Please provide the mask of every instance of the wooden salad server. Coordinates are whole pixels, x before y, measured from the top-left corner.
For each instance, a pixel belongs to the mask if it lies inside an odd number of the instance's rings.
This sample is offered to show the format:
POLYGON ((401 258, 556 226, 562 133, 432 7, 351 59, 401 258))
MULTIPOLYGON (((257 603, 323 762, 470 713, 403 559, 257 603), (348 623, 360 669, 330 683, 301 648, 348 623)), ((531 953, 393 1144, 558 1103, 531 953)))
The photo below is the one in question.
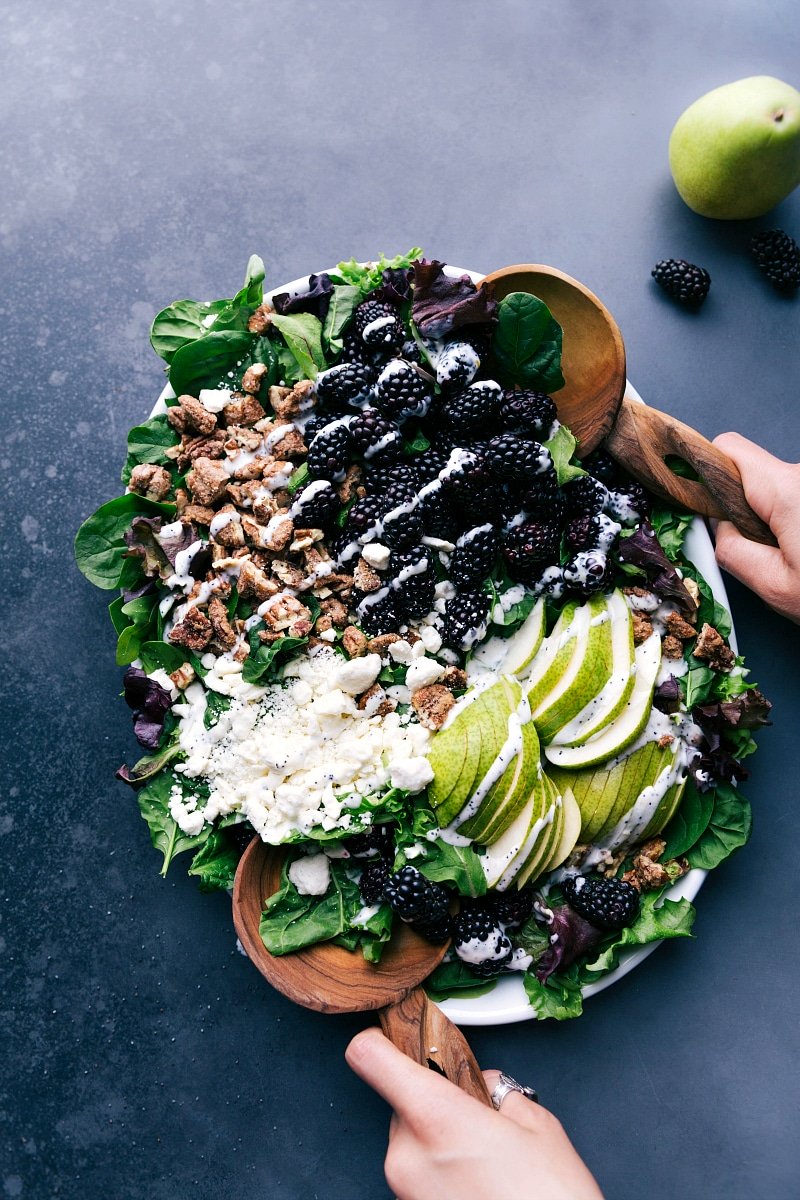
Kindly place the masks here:
POLYGON ((625 349, 620 331, 610 312, 586 286, 557 269, 537 264, 521 264, 500 269, 486 276, 482 283, 492 283, 498 300, 513 292, 527 292, 545 302, 563 329, 562 367, 566 385, 554 394, 560 420, 568 426, 577 438, 579 454, 587 454, 603 442, 607 451, 634 476, 655 493, 703 516, 732 521, 745 536, 760 543, 777 544, 769 527, 753 512, 745 497, 740 475, 734 463, 699 433, 677 419, 635 400, 627 390, 625 349), (699 478, 695 480, 676 475, 664 460, 673 455, 691 466, 699 478))
POLYGON ((297 1004, 326 1014, 377 1010, 384 1033, 408 1057, 441 1073, 466 1092, 487 1105, 492 1105, 482 1074, 465 1038, 425 993, 420 984, 441 961, 448 945, 431 945, 401 922, 378 964, 368 963, 359 952, 324 942, 277 958, 269 953, 260 936, 259 925, 266 899, 279 889, 286 848, 266 845, 256 836, 239 862, 233 889, 233 916, 236 932, 249 958, 272 986, 297 1004))

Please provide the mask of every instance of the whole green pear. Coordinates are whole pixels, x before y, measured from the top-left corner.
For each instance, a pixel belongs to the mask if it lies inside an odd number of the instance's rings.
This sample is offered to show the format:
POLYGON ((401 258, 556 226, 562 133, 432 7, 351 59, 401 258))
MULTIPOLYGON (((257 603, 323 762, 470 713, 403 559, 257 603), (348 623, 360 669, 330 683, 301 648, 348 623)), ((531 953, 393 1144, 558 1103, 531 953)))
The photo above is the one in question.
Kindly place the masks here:
POLYGON ((770 210, 800 184, 800 91, 771 76, 752 76, 717 88, 700 97, 681 115, 673 129, 669 144, 670 167, 677 189, 688 206, 701 215, 721 219, 741 219, 759 216, 770 210))

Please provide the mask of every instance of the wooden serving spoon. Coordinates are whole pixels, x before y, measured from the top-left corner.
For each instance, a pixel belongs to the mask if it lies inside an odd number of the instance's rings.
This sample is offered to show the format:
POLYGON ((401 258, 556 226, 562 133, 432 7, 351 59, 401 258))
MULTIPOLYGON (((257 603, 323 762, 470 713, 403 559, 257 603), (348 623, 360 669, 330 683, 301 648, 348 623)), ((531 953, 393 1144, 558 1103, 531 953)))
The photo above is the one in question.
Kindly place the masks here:
POLYGON ((402 923, 386 946, 380 963, 368 963, 361 954, 325 942, 277 958, 264 945, 258 929, 266 899, 279 889, 286 848, 269 846, 255 836, 239 862, 233 889, 233 918, 237 934, 250 960, 273 986, 291 1000, 307 1008, 326 1013, 343 1013, 378 1009, 380 1022, 386 1036, 412 1060, 438 1071, 484 1104, 492 1104, 480 1069, 463 1035, 426 995, 420 984, 442 960, 448 945, 431 945, 402 923))
POLYGON ((559 270, 539 264, 521 264, 500 269, 486 276, 482 283, 492 283, 498 300, 513 292, 527 292, 544 301, 563 329, 562 367, 566 384, 554 395, 559 417, 576 436, 580 455, 587 454, 602 442, 611 455, 653 492, 703 516, 732 521, 744 535, 755 541, 775 545, 776 541, 769 527, 753 512, 745 497, 740 475, 734 463, 699 433, 673 417, 634 400, 627 389, 625 348, 620 331, 610 312, 587 287, 559 270), (697 481, 676 475, 664 460, 673 455, 689 464, 698 476, 697 481))

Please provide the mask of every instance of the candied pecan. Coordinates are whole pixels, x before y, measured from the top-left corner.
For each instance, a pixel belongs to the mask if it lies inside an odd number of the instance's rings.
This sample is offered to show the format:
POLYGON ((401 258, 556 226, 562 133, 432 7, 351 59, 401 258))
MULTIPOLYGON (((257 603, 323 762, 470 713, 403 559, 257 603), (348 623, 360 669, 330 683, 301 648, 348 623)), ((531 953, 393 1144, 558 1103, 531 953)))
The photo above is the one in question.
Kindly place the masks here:
POLYGON ((634 609, 631 612, 634 645, 639 645, 646 641, 653 634, 653 628, 650 619, 644 614, 634 609))
POLYGON ((330 631, 333 627, 333 620, 329 614, 321 613, 316 620, 314 626, 315 632, 319 634, 330 631))
POLYGON ((321 601, 321 612, 330 616, 332 620, 333 624, 336 628, 343 628, 348 624, 347 615, 347 608, 337 599, 332 597, 321 601))
POLYGON ((251 458, 237 454, 229 457, 233 480, 243 482, 259 480, 269 460, 263 456, 258 456, 251 458), (241 460, 237 466, 237 458, 241 460))
POLYGON ((272 407, 277 416, 290 420, 313 405, 314 383, 310 380, 303 380, 296 384, 290 389, 271 387, 269 393, 269 400, 272 407))
POLYGON ((234 456, 237 450, 240 449, 252 452, 261 447, 263 438, 253 429, 238 425, 233 425, 226 430, 225 447, 226 454, 230 457, 234 456))
POLYGON ((247 328, 249 332, 261 335, 265 334, 271 323, 270 318, 273 311, 269 304, 265 303, 256 308, 248 320, 247 328))
POLYGON ((306 579, 305 572, 300 568, 285 560, 275 559, 272 564, 272 572, 284 585, 299 591, 303 589, 306 579))
POLYGON ((279 589, 277 585, 267 577, 263 570, 250 561, 246 560, 241 565, 238 581, 238 589, 240 597, 262 601, 276 594, 279 589))
POLYGON ((700 632, 692 652, 695 658, 707 661, 712 669, 723 672, 729 672, 735 663, 735 657, 732 651, 725 645, 724 640, 718 631, 706 622, 700 632))
POLYGON ((398 634, 393 632, 376 636, 369 640, 367 644, 367 652, 371 654, 377 654, 382 658, 386 656, 389 646, 404 639, 398 634))
POLYGON ((362 468, 358 464, 353 464, 347 468, 344 480, 336 486, 336 492, 342 504, 346 504, 356 496, 363 476, 362 468))
POLYGON ((262 476, 265 485, 273 492, 287 483, 291 475, 293 468, 292 463, 287 460, 277 459, 267 459, 264 463, 262 470, 262 476))
POLYGON ((344 630, 342 640, 342 644, 346 652, 350 658, 362 657, 367 652, 367 640, 363 632, 353 625, 349 625, 344 630))
POLYGON ((677 611, 673 611, 666 616, 665 623, 669 634, 682 640, 690 639, 695 637, 697 633, 696 629, 692 625, 685 621, 677 611))
POLYGON ((366 713, 370 716, 382 716, 394 711, 396 707, 396 702, 388 697, 384 689, 379 683, 375 682, 363 693, 357 697, 356 702, 357 709, 366 713))
POLYGON ((293 538, 293 523, 287 514, 281 514, 270 518, 261 535, 261 543, 264 548, 276 553, 282 552, 293 538))
POLYGON ((246 370, 243 375, 241 387, 244 392, 250 394, 257 395, 260 389, 267 371, 267 366, 263 363, 255 363, 246 370))
POLYGON ((411 704, 418 716, 421 724, 430 730, 437 730, 441 728, 455 703, 455 699, 451 691, 440 684, 432 684, 416 690, 411 697, 411 704))
POLYGON ((196 606, 191 606, 181 622, 173 627, 169 635, 169 639, 173 644, 182 645, 193 651, 200 651, 206 648, 212 638, 213 630, 209 618, 196 606))
POLYGON ((236 643, 236 634, 229 621, 226 606, 221 599, 215 596, 210 601, 208 607, 208 614, 216 641, 226 650, 231 649, 236 643))
POLYGON ((324 540, 324 534, 322 530, 310 528, 312 529, 294 529, 294 538, 289 548, 293 552, 304 552, 311 548, 316 542, 320 542, 324 540))
POLYGON ((178 399, 178 405, 167 409, 167 419, 180 433, 189 430, 195 430, 198 434, 205 435, 211 434, 217 427, 217 418, 215 414, 208 411, 197 398, 189 395, 180 395, 178 399))
POLYGON ((439 681, 444 686, 453 691, 460 691, 466 689, 468 680, 466 672, 461 667, 449 666, 439 681))
POLYGON ((377 591, 382 585, 381 578, 363 558, 359 559, 355 566, 353 574, 353 584, 360 591, 366 593, 377 591))
POLYGON ((131 491, 154 501, 160 501, 168 494, 171 486, 171 478, 169 473, 164 467, 153 464, 141 464, 134 467, 131 473, 129 484, 131 491))
POLYGON ((310 632, 313 624, 310 611, 298 598, 288 593, 282 592, 275 595, 263 615, 263 619, 267 627, 277 631, 288 630, 293 633, 301 624, 308 624, 304 632, 310 632))
POLYGON ((235 393, 231 402, 223 408, 222 413, 227 426, 251 426, 263 419, 266 414, 259 400, 253 395, 235 393))
POLYGON ((183 691, 191 683, 195 680, 196 674, 193 666, 188 662, 184 662, 175 671, 171 672, 169 676, 175 687, 183 691))
POLYGON ((664 734, 658 738, 657 743, 658 747, 662 749, 666 748, 674 742, 674 737, 670 734, 664 734))
POLYGON ((224 451, 225 433, 221 430, 216 430, 208 436, 183 437, 176 459, 179 470, 184 471, 199 457, 214 459, 222 458, 224 451))
POLYGON ((228 476, 223 466, 219 463, 205 457, 199 457, 194 462, 193 469, 186 475, 186 482, 196 502, 208 506, 212 505, 222 498, 228 487, 228 476))
POLYGON ((683 646, 681 642, 678 638, 668 634, 662 641, 662 651, 663 657, 672 660, 677 660, 681 658, 683 654, 683 646))
POLYGON ((184 521, 202 525, 209 526, 215 515, 214 509, 206 506, 188 503, 181 512, 184 521))
POLYGON ((353 576, 345 573, 334 573, 326 576, 324 581, 326 586, 332 592, 343 596, 345 592, 350 591, 353 586, 353 576))

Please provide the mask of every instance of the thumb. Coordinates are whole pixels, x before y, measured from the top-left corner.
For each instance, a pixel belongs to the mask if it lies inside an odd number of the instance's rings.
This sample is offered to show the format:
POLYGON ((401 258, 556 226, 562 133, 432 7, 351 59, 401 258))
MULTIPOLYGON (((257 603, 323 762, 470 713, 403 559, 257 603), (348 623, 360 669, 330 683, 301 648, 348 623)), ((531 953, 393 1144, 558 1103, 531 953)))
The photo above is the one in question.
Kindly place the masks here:
POLYGON ((360 1032, 348 1045, 345 1055, 347 1063, 356 1074, 388 1102, 399 1116, 416 1124, 428 1120, 443 1107, 461 1103, 478 1104, 441 1075, 414 1062, 392 1044, 378 1028, 373 1027, 360 1032))

